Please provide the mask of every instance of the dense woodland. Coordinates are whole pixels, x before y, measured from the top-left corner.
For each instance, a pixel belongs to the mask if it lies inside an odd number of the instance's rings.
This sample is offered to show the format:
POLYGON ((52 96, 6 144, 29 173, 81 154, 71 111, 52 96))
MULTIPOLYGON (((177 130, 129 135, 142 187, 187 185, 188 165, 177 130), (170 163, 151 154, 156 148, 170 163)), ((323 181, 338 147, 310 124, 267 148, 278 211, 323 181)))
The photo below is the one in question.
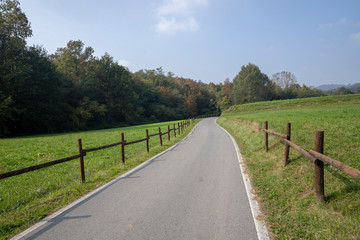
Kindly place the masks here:
POLYGON ((232 81, 228 79, 219 84, 207 83, 177 76, 170 72, 166 72, 160 67, 153 70, 142 70, 133 73, 119 64, 110 54, 105 53, 101 58, 94 56, 94 50, 79 40, 70 40, 66 46, 60 48, 53 54, 48 54, 44 48, 37 46, 27 46, 26 39, 32 35, 30 24, 25 14, 21 10, 19 2, 15 0, 0 0, 0 137, 9 136, 44 133, 105 128, 150 122, 164 121, 190 118, 205 114, 217 114, 234 104, 240 104, 258 101, 308 97, 325 95, 322 91, 298 84, 294 75, 288 72, 281 72, 273 75, 271 79, 255 65, 250 63, 242 68, 232 81))

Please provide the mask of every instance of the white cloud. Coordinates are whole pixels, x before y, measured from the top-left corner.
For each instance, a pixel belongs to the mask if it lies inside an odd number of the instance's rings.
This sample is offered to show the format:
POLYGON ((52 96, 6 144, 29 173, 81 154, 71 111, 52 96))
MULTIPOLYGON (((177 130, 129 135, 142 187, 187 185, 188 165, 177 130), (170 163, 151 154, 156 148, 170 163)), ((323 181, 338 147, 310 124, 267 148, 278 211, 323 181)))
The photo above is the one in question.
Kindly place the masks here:
POLYGON ((195 31, 198 29, 199 25, 197 21, 194 16, 195 13, 198 8, 202 8, 208 6, 208 0, 164 0, 162 4, 156 11, 156 15, 158 19, 158 22, 156 26, 157 31, 164 33, 174 33, 178 31, 195 31))
POLYGON ((132 62, 122 59, 118 61, 118 64, 125 67, 130 67, 131 63, 132 62))
POLYGON ((356 33, 355 33, 351 35, 350 36, 349 38, 354 41, 358 43, 360 43, 360 32, 356 33))
POLYGON ((157 25, 157 30, 161 32, 168 33, 173 33, 179 31, 196 31, 198 27, 198 23, 197 22, 193 17, 189 17, 179 20, 174 17, 169 18, 165 17, 161 17, 157 25))

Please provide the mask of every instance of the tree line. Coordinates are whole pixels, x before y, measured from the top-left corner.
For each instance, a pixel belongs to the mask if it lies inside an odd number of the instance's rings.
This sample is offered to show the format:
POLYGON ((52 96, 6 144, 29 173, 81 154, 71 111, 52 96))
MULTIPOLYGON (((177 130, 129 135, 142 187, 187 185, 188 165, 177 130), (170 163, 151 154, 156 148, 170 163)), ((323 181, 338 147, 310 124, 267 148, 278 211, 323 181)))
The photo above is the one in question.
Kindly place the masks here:
POLYGON ((79 40, 70 40, 65 47, 58 48, 54 54, 48 54, 44 48, 37 46, 27 46, 26 39, 32 35, 30 23, 17 0, 0 0, 0 137, 9 136, 105 128, 152 122, 190 118, 205 114, 218 114, 232 105, 261 101, 319 96, 324 95, 321 91, 306 86, 297 84, 295 76, 288 72, 281 72, 273 75, 272 79, 260 71, 259 67, 250 63, 242 68, 232 81, 228 79, 219 84, 207 83, 177 76, 170 72, 166 72, 160 67, 153 70, 141 70, 133 73, 113 59, 111 55, 107 53, 100 57, 94 56, 94 50, 79 40))

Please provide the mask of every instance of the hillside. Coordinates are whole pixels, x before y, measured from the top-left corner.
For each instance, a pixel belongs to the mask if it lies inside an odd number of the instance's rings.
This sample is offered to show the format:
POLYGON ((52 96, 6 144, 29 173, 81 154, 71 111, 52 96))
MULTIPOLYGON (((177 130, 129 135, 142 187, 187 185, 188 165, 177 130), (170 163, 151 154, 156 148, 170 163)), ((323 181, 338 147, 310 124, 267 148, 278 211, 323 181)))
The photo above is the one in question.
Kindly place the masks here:
POLYGON ((354 91, 358 88, 360 87, 360 83, 356 83, 354 84, 346 84, 348 85, 340 84, 327 84, 321 85, 316 87, 316 89, 318 89, 322 91, 330 91, 335 90, 339 88, 344 87, 350 90, 354 91))
POLYGON ((320 203, 316 200, 314 184, 314 167, 310 161, 294 150, 290 149, 290 164, 283 166, 284 145, 280 138, 269 136, 269 152, 264 152, 264 135, 261 130, 265 121, 269 121, 269 129, 284 134, 286 122, 291 122, 291 140, 302 148, 309 150, 314 149, 314 135, 316 130, 324 130, 325 134, 324 153, 329 156, 355 168, 360 169, 360 109, 360 95, 350 95, 263 102, 234 106, 227 111, 219 118, 218 123, 225 128, 236 138, 252 178, 252 182, 256 189, 260 198, 263 211, 267 213, 267 221, 275 239, 357 239, 360 233, 360 181, 353 178, 327 165, 325 167, 325 203, 320 203))

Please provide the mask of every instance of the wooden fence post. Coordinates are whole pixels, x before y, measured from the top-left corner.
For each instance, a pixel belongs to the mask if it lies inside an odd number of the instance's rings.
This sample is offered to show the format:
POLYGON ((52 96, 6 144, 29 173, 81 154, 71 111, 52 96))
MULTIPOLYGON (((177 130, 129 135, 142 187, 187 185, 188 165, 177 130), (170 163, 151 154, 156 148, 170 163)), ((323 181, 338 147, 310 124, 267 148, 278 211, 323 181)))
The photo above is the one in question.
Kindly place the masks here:
POLYGON ((147 151, 149 154, 149 138, 148 129, 146 129, 146 145, 147 151))
MULTIPOLYGON (((265 132, 265 151, 268 152, 268 134, 269 133, 265 132)), ((265 130, 268 130, 268 121, 265 121, 265 127, 264 125, 265 130)))
MULTIPOLYGON (((85 181, 85 177, 84 164, 84 160, 83 155, 81 155, 79 159, 80 159, 80 166, 81 180, 83 184, 85 181)), ((84 154, 83 153, 82 150, 82 140, 80 139, 78 139, 78 146, 79 154, 84 154)))
POLYGON ((180 136, 180 123, 178 121, 178 133, 180 136))
POLYGON ((122 141, 121 146, 121 153, 122 163, 125 164, 125 147, 124 149, 125 145, 125 142, 124 133, 121 133, 121 143, 122 141))
POLYGON ((173 124, 174 136, 176 139, 176 129, 175 124, 173 124))
POLYGON ((159 133, 160 143, 161 147, 163 145, 162 142, 162 136, 161 129, 160 126, 158 129, 159 133))
POLYGON ((170 126, 168 124, 168 141, 170 141, 170 126))
MULTIPOLYGON (((324 200, 324 164, 321 160, 317 159, 316 159, 314 163, 315 167, 315 184, 317 200, 321 202, 325 201, 324 200)), ((324 131, 316 131, 315 134, 315 139, 314 150, 319 153, 323 154, 324 146, 324 131)))
MULTIPOLYGON (((289 153, 290 147, 289 145, 285 143, 284 158, 284 160, 283 163, 285 167, 289 162, 289 153)), ((290 141, 291 137, 291 123, 287 123, 286 126, 286 139, 290 141)))

